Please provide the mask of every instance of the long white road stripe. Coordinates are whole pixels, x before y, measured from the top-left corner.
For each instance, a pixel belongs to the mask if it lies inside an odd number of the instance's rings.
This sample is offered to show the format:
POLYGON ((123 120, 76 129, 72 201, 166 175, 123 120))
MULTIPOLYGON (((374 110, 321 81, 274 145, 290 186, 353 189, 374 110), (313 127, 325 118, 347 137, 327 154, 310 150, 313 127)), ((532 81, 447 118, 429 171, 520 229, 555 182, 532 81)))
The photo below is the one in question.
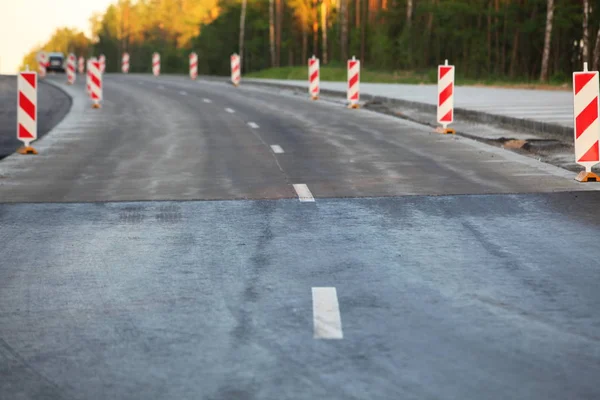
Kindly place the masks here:
POLYGON ((224 109, 229 113, 234 113, 235 111, 234 110, 230 108, 228 108, 224 109))
POLYGON ((248 122, 248 124, 251 128, 258 129, 259 127, 256 123, 252 122, 248 122))
POLYGON ((272 145, 270 146, 275 154, 283 154, 284 152, 284 150, 278 145, 272 145))
POLYGON ((313 312, 314 334, 314 339, 342 339, 343 335, 337 293, 335 287, 312 287, 313 312))
POLYGON ((206 103, 212 103, 212 101, 210 99, 206 98, 205 98, 202 100, 206 103))
POLYGON ((188 93, 184 91, 180 91, 180 94, 186 96, 187 94, 188 93))
POLYGON ((293 184, 293 186, 298 195, 300 201, 303 202, 313 202, 315 201, 313 196, 306 184, 293 184))

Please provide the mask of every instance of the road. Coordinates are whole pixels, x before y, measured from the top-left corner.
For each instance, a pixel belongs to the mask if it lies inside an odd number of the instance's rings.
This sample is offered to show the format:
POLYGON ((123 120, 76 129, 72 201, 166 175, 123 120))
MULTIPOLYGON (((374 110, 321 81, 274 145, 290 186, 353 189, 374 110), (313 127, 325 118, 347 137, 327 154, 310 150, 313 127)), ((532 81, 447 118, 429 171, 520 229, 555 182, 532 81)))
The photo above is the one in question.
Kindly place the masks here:
POLYGON ((0 165, 0 398, 19 399, 482 399, 595 399, 600 397, 600 301, 597 238, 600 233, 599 184, 574 182, 573 173, 464 138, 434 134, 429 128, 365 110, 349 110, 334 102, 315 102, 271 90, 171 77, 106 75, 104 108, 92 111, 80 84, 64 89, 73 96, 73 109, 52 133, 38 143, 39 156, 9 156, 0 165))
MULTIPOLYGON (((513 117, 559 125, 573 127, 573 96, 570 91, 562 90, 538 90, 455 86, 455 107, 478 111, 490 114, 513 117)), ((437 85, 361 83, 360 88, 361 93, 434 105, 437 105, 437 85)), ((262 81, 297 87, 307 88, 307 81, 294 80, 258 79, 244 78, 245 82, 258 82, 262 81)), ((328 82, 324 81, 320 83, 321 89, 346 93, 347 88, 346 82, 328 82)))

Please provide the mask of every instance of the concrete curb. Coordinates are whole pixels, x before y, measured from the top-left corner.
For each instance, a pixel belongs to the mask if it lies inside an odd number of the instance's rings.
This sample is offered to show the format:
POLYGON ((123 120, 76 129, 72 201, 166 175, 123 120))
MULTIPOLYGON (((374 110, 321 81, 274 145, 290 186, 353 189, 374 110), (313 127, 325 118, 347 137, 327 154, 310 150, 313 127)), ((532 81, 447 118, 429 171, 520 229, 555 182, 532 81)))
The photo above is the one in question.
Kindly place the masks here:
MULTIPOLYGON (((524 130, 533 133, 539 133, 552 136, 563 140, 568 139, 572 139, 573 133, 573 128, 565 126, 537 121, 493 114, 460 108, 455 108, 455 116, 467 121, 488 124, 493 124, 503 128, 524 130)), ((361 94, 361 100, 369 102, 379 102, 379 103, 406 107, 430 113, 434 116, 438 109, 435 105, 424 103, 373 95, 361 94)), ((308 90, 307 87, 301 86, 294 84, 288 84, 268 82, 262 82, 255 80, 242 80, 242 84, 251 84, 259 86, 267 86, 285 89, 297 89, 308 90)), ((320 93, 338 97, 345 97, 346 93, 335 90, 326 90, 322 89, 320 93)))

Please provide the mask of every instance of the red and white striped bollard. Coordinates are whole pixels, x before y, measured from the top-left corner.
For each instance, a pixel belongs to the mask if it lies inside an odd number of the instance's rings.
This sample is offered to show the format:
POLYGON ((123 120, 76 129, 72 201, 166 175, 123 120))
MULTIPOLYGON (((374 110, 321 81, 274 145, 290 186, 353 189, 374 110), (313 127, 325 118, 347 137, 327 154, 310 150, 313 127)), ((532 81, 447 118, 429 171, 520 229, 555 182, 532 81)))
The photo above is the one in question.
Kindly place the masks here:
POLYGON ((360 62, 354 55, 351 60, 348 60, 347 64, 348 76, 348 80, 347 99, 349 103, 349 108, 359 108, 360 78, 360 62))
POLYGON ((17 132, 17 139, 23 142, 24 146, 17 151, 21 154, 37 154, 37 151, 31 146, 31 142, 37 139, 37 89, 38 81, 36 72, 29 71, 27 67, 27 71, 20 72, 18 78, 18 91, 17 132))
POLYGON ((319 99, 320 89, 320 60, 313 55, 308 61, 309 83, 309 93, 313 101, 319 99))
POLYGON ((446 127, 453 122, 454 109, 454 88, 455 70, 453 65, 448 65, 448 60, 445 60, 445 65, 438 65, 438 84, 437 115, 437 122, 442 125, 442 129, 436 129, 440 132, 446 134, 450 133, 454 135, 455 131, 446 127))
POLYGON ((240 57, 237 53, 233 53, 230 58, 231 62, 231 80, 233 85, 237 87, 240 83, 241 78, 240 63, 240 57))
POLYGON ((106 66, 106 58, 104 54, 101 54, 99 57, 98 61, 100 62, 100 72, 103 73, 105 72, 106 66))
POLYGON ((122 63, 121 67, 122 73, 126 74, 129 72, 130 58, 129 53, 125 52, 122 56, 122 63))
POLYGON ((76 56, 72 53, 68 55, 67 60, 67 84, 71 85, 75 83, 76 75, 76 56))
POLYGON ((585 171, 581 171, 575 179, 581 182, 596 181, 600 181, 600 177, 596 174, 592 172, 592 167, 600 162, 600 127, 599 114, 600 110, 599 71, 588 71, 588 66, 586 61, 582 72, 573 72, 573 79, 574 109, 574 142, 576 163, 585 167, 585 171))
POLYGON ((154 53, 153 54, 152 61, 152 65, 153 75, 157 77, 160 75, 160 70, 161 66, 160 61, 160 54, 156 52, 154 53))
POLYGON ((84 74, 85 70, 85 61, 84 57, 80 56, 78 59, 78 70, 79 74, 84 74))
POLYGON ((90 62, 90 84, 91 98, 93 102, 92 108, 99 108, 101 107, 100 103, 102 100, 103 95, 102 90, 102 80, 101 63, 93 57, 90 62))
POLYGON ((192 51, 189 56, 189 71, 190 77, 193 81, 197 79, 198 71, 198 57, 196 53, 192 51))
POLYGON ((46 52, 42 51, 37 54, 39 77, 43 78, 46 76, 48 64, 48 56, 46 52))
POLYGON ((91 71, 90 73, 91 67, 91 61, 92 59, 91 58, 87 60, 86 65, 86 88, 87 92, 91 99, 91 71))

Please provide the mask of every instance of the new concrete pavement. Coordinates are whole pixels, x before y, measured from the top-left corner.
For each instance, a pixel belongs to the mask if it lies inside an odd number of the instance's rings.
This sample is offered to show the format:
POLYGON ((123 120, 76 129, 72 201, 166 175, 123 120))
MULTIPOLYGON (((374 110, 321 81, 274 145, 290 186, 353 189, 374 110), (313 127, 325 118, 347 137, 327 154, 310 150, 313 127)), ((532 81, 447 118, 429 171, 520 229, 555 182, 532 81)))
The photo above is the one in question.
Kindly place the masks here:
MULTIPOLYGON (((556 124, 573 128, 573 97, 572 92, 565 90, 538 90, 499 88, 456 86, 454 103, 455 107, 498 115, 556 124)), ((437 85, 360 83, 360 92, 364 94, 436 105, 437 97, 437 85)), ((243 82, 267 82, 307 89, 307 81, 295 80, 260 79, 244 78, 243 82)), ((348 83, 323 81, 320 85, 322 89, 346 93, 348 83)))
POLYGON ((575 183, 573 173, 467 139, 433 134, 428 128, 363 110, 349 110, 334 102, 313 102, 273 91, 171 77, 106 75, 104 108, 93 111, 81 85, 64 89, 74 98, 72 111, 52 133, 38 143, 39 156, 14 155, 0 161, 0 392, 0 399, 593 399, 600 398, 600 296, 598 184, 575 183))

